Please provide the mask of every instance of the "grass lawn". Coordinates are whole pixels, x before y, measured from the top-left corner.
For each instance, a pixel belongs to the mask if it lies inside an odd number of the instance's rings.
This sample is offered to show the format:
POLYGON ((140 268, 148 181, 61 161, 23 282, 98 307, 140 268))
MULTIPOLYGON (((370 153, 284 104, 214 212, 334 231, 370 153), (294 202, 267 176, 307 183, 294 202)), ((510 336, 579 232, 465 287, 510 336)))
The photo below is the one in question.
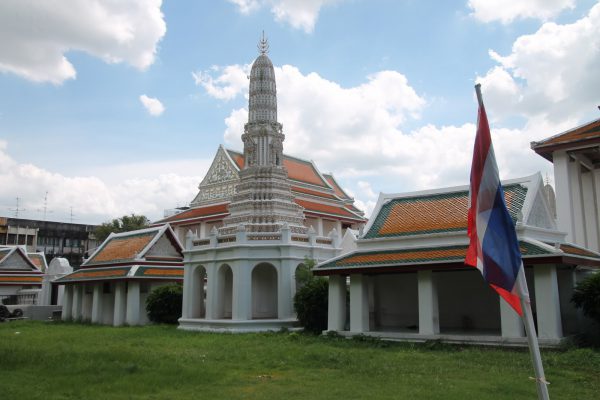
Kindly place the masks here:
MULTIPOLYGON (((523 350, 364 341, 310 336, 294 333, 248 334, 235 335, 180 332, 172 326, 125 327, 121 328, 64 323, 22 322, 0 323, 0 396, 3 400, 24 399, 321 399, 536 399, 535 384, 529 378, 533 373, 528 351, 523 350)), ((600 399, 600 352, 588 349, 571 349, 563 351, 542 351, 552 399, 600 399)))

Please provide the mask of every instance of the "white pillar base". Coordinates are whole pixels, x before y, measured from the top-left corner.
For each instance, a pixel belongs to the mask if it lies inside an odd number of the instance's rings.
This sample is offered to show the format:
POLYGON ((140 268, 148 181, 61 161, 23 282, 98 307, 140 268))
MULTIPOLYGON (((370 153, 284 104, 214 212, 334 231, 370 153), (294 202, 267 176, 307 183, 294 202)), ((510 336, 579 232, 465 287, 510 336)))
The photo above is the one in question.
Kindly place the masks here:
POLYGON ((345 329, 346 317, 346 276, 342 275, 329 275, 328 298, 328 330, 333 331, 342 331, 345 329))
POLYGON ((356 274, 350 276, 350 331, 356 333, 369 332, 369 314, 368 291, 368 281, 369 279, 366 275, 356 274))
POLYGON ((418 278, 418 299, 419 321, 419 334, 426 335, 434 335, 439 334, 439 317, 438 302, 437 287, 433 276, 433 272, 429 270, 422 270, 417 272, 418 278))

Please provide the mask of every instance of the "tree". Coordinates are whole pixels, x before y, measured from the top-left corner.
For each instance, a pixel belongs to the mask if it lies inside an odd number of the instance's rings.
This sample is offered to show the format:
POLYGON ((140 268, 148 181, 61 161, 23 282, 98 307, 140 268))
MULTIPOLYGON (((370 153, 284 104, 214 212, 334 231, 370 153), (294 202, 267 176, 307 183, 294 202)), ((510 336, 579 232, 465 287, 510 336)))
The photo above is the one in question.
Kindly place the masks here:
POLYGON ((583 314, 600 324, 600 273, 595 273, 584 280, 578 283, 575 289, 572 297, 572 301, 577 308, 581 308, 583 310, 583 314))
POLYGON ((181 285, 182 284, 175 283, 163 286, 154 289, 148 296, 146 302, 146 309, 149 318, 152 322, 159 323, 175 324, 182 314, 182 307, 183 289, 181 285))
POLYGON ((129 216, 125 215, 120 218, 109 221, 97 226, 94 232, 99 243, 103 242, 111 233, 127 232, 148 227, 150 221, 145 216, 141 215, 132 214, 129 216))
POLYGON ((305 258, 305 266, 297 268, 296 275, 297 284, 299 288, 294 297, 294 307, 299 321, 306 331, 319 334, 327 328, 328 294, 328 281, 322 277, 317 277, 312 274, 312 269, 315 265, 315 261, 311 259, 305 258))

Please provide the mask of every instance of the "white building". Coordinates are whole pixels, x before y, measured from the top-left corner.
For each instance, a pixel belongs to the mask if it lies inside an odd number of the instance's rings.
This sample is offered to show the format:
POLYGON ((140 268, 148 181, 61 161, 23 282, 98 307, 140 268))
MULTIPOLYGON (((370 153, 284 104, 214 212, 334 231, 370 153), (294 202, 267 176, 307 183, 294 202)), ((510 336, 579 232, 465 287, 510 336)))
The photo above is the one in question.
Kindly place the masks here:
MULTIPOLYGON (((464 264, 468 241, 467 230, 468 186, 390 195, 381 194, 372 216, 358 241, 356 250, 318 265, 314 274, 329 277, 329 299, 328 330, 345 335, 363 334, 405 340, 440 340, 455 342, 525 344, 523 326, 518 316, 484 281, 479 270, 464 264), (347 281, 349 281, 349 303, 347 296, 347 281), (351 309, 347 314, 346 303, 351 309)), ((555 345, 565 336, 579 332, 581 328, 581 317, 570 301, 579 270, 600 268, 600 254, 570 243, 565 238, 565 234, 557 229, 540 174, 503 182, 506 204, 515 223, 537 325, 539 340, 542 345, 555 345)))
POLYGON ((296 290, 295 271, 303 264, 306 257, 320 261, 336 256, 341 251, 342 235, 349 229, 358 229, 365 221, 362 213, 354 207, 353 201, 339 186, 331 175, 321 174, 313 163, 283 154, 284 129, 277 119, 277 100, 274 68, 267 54, 268 45, 264 39, 260 44, 261 53, 253 64, 250 76, 249 118, 242 136, 244 147, 242 154, 220 147, 190 209, 156 223, 171 223, 180 235, 186 235, 184 294, 182 317, 179 321, 181 329, 235 332, 269 330, 292 326, 297 323, 292 301, 296 290))
POLYGON ((600 251, 600 132, 600 119, 591 122, 540 141, 531 143, 532 150, 553 163, 556 192, 556 204, 558 229, 567 233, 566 240, 596 251, 600 251))
POLYGON ((117 234, 112 233, 82 265, 80 269, 55 280, 53 284, 65 285, 62 301, 62 320, 88 321, 94 323, 118 326, 125 324, 130 325, 141 325, 149 323, 145 308, 145 300, 152 289, 171 282, 181 282, 183 277, 182 256, 182 246, 168 224, 159 227, 155 227, 117 234))

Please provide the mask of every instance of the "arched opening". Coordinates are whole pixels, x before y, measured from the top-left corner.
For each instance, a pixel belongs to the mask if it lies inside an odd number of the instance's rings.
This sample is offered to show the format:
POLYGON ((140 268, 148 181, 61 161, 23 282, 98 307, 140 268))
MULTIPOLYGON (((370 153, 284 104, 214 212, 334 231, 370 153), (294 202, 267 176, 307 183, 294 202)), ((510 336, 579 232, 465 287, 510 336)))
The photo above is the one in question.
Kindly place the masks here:
POLYGON ((273 265, 266 263, 260 263, 252 270, 252 319, 276 319, 278 315, 277 286, 277 270, 273 265))
POLYGON ((205 298, 206 276, 206 271, 204 267, 200 265, 196 267, 193 271, 192 275, 191 302, 191 318, 205 318, 205 298))
POLYGON ((226 264, 220 266, 217 276, 217 305, 216 310, 217 312, 216 319, 231 319, 232 317, 233 274, 230 266, 226 264))

